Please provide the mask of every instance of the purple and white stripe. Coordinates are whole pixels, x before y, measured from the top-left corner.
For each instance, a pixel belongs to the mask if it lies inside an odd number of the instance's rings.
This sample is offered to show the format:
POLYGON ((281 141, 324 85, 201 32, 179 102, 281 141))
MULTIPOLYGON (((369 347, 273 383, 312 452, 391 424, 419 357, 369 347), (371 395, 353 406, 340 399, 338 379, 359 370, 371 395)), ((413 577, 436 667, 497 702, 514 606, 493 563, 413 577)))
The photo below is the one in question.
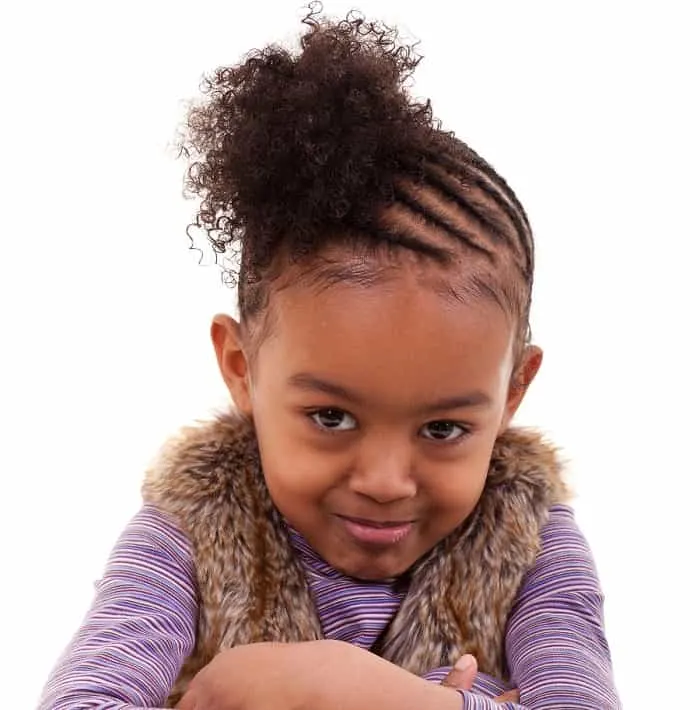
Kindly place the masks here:
POLYGON ((406 593, 396 592, 392 583, 364 583, 347 577, 331 567, 319 556, 298 533, 291 531, 291 541, 306 571, 306 576, 321 622, 324 638, 345 641, 366 649, 370 649, 390 620, 396 613, 406 593))
MULTIPOLYGON (((161 708, 184 660, 194 647, 197 612, 197 595, 191 551, 187 539, 167 517, 152 507, 144 507, 134 518, 116 544, 87 617, 54 670, 41 699, 40 710, 149 710, 161 708)), ((471 692, 464 692, 464 710, 567 709, 615 710, 620 707, 613 684, 609 653, 603 629, 602 597, 590 551, 567 506, 555 506, 542 533, 542 551, 526 579, 513 609, 506 634, 506 651, 514 685, 521 689, 521 705, 496 703, 491 699, 507 689, 494 679, 480 673, 471 692)), ((391 584, 365 583, 350 579, 329 567, 297 534, 291 538, 304 566, 326 638, 340 639, 365 648, 370 648, 403 600, 391 584)), ((435 669, 425 677, 439 682, 448 669, 435 669)))

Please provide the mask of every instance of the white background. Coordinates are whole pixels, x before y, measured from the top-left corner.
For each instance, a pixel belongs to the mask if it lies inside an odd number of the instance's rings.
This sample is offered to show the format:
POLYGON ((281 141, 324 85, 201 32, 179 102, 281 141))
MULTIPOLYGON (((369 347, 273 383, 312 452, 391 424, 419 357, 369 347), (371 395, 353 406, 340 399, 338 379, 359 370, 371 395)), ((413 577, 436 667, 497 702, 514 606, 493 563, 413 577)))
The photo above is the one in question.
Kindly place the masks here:
MULTIPOLYGON (((207 335, 211 314, 232 308, 235 293, 220 284, 217 267, 199 263, 183 232, 195 206, 180 196, 182 168, 170 148, 187 99, 196 95, 201 72, 238 60, 245 51, 274 40, 292 41, 300 27, 301 1, 18 2, 3 9, 0 201, 2 205, 0 394, 2 586, 4 707, 32 708, 53 663, 81 620, 112 543, 138 506, 141 473, 168 433, 226 402, 207 335)), ((700 470, 696 441, 698 340, 699 142, 697 23, 692 2, 453 2, 405 3, 398 0, 364 0, 362 11, 400 25, 405 36, 421 39, 425 60, 417 72, 414 92, 433 99, 436 115, 505 174, 530 213, 539 247, 533 330, 546 362, 520 420, 543 428, 564 448, 578 493, 577 516, 594 549, 607 598, 607 626, 620 692, 628 708, 688 707, 698 702, 696 667, 698 624, 696 500, 700 470)), ((328 1, 328 13, 344 13, 350 5, 328 1)))

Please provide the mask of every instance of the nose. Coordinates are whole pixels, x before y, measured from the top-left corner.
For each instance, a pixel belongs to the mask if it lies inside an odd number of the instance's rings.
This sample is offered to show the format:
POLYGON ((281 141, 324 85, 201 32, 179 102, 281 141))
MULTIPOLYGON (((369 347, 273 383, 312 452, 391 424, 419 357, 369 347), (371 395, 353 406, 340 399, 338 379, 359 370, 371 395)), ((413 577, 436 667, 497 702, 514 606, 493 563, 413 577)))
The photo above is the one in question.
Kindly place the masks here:
POLYGON ((417 490, 416 480, 413 472, 411 447, 409 442, 392 440, 385 436, 376 436, 371 439, 367 438, 363 441, 350 476, 349 484, 352 491, 381 504, 386 504, 414 497, 417 490))

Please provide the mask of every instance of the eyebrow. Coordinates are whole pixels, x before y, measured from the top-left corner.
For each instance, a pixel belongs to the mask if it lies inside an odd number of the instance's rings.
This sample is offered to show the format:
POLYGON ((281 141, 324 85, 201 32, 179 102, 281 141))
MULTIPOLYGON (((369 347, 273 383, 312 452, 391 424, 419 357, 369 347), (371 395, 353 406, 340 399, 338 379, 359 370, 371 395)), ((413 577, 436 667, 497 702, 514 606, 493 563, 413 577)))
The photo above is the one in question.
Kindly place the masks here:
MULTIPOLYGON (((366 401, 362 396, 338 384, 318 377, 310 373, 302 372, 291 376, 288 380, 288 384, 298 389, 316 392, 320 392, 337 397, 356 404, 362 404, 366 401)), ((484 407, 492 404, 492 397, 481 391, 476 391, 465 394, 447 397, 419 407, 420 410, 427 413, 469 407, 484 407)))

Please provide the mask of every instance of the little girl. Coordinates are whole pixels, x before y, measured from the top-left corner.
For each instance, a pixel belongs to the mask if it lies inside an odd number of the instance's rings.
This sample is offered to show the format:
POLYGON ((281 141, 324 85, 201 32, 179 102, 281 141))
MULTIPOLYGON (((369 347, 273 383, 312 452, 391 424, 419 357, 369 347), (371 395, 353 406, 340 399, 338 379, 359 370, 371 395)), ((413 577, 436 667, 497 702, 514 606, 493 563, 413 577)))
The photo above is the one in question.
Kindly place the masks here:
POLYGON ((509 186, 480 156, 434 122, 429 104, 412 101, 403 85, 420 60, 387 28, 354 16, 335 24, 310 12, 298 55, 273 46, 251 54, 242 64, 217 70, 205 85, 205 100, 190 111, 183 148, 191 163, 186 186, 201 199, 196 221, 218 252, 236 255, 239 319, 215 316, 210 332, 222 376, 235 408, 189 429, 167 444, 143 484, 144 503, 115 546, 90 612, 57 666, 41 699, 41 710, 162 708, 177 705, 185 710, 445 710, 503 708, 619 708, 603 626, 603 599, 590 551, 568 506, 556 451, 535 431, 512 428, 511 421, 542 362, 542 350, 530 343, 528 324, 533 274, 533 240, 526 213, 509 186))

